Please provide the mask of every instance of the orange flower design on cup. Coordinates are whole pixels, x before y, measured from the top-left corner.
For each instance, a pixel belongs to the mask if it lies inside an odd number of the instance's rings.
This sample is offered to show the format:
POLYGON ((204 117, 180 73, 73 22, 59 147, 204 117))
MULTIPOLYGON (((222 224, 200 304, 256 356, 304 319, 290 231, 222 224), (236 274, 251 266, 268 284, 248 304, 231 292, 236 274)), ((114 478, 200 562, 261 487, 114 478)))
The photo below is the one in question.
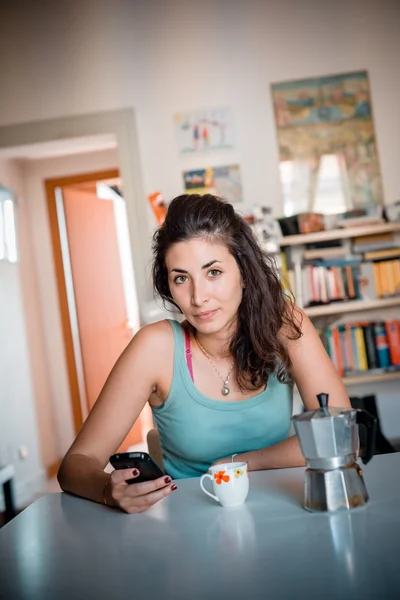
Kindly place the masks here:
POLYGON ((223 471, 219 471, 213 475, 217 485, 221 485, 222 483, 223 482, 227 482, 226 483, 230 481, 230 479, 229 475, 225 475, 225 470, 221 470, 223 471))

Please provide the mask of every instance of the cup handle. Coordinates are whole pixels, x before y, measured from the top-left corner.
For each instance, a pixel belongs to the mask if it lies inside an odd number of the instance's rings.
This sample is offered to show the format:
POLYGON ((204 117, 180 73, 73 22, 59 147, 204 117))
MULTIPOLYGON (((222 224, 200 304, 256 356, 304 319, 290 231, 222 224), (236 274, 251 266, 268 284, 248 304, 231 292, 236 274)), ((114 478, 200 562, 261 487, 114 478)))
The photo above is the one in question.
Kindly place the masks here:
POLYGON ((205 478, 209 478, 212 482, 213 479, 211 475, 207 473, 205 474, 203 474, 200 479, 200 485, 203 491, 209 496, 218 502, 220 501, 218 499, 217 496, 216 496, 205 489, 203 482, 205 478))

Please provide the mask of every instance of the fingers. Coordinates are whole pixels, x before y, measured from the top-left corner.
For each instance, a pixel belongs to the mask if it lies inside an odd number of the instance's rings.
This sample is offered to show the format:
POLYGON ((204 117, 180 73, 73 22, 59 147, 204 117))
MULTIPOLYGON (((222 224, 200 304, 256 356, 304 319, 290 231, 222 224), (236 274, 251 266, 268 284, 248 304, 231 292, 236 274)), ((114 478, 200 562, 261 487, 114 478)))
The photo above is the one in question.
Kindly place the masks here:
POLYGON ((111 472, 111 495, 121 509, 129 513, 133 513, 142 512, 178 488, 173 482, 171 478, 166 475, 154 480, 138 483, 129 484, 126 482, 140 475, 139 469, 122 469, 111 472))
POLYGON ((145 495, 160 489, 167 486, 172 483, 172 479, 168 476, 163 476, 154 480, 138 483, 132 486, 132 490, 130 495, 135 496, 140 496, 145 495))
POLYGON ((114 485, 115 485, 126 482, 127 480, 138 477, 140 475, 140 471, 137 469, 133 469, 129 468, 131 469, 126 469, 114 470, 111 474, 111 479, 114 485))
POLYGON ((140 496, 136 496, 132 498, 124 499, 123 503, 121 503, 121 508, 126 512, 131 513, 137 513, 142 512, 146 510, 164 498, 177 489, 177 486, 174 484, 162 488, 145 495, 140 496))

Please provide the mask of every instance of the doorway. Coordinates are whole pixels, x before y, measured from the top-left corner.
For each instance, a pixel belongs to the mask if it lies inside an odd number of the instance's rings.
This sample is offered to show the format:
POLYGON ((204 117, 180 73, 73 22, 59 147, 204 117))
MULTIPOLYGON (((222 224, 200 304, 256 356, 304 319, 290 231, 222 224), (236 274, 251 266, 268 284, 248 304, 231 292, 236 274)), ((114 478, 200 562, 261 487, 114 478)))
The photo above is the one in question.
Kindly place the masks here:
MULTIPOLYGON (((70 388, 75 433, 77 433, 96 400, 113 366, 140 326, 138 305, 131 258, 131 251, 126 210, 123 194, 123 183, 117 170, 110 170, 47 180, 45 184, 55 267, 70 388)), ((144 442, 148 431, 151 427, 151 416, 146 406, 118 450, 125 451, 144 442)))
MULTIPOLYGON (((147 207, 144 197, 134 108, 127 108, 97 113, 85 114, 0 126, 0 159, 7 162, 7 180, 21 201, 18 206, 19 244, 22 259, 14 269, 21 283, 21 316, 24 320, 24 331, 29 352, 29 367, 26 371, 26 379, 30 385, 23 404, 24 420, 16 413, 11 416, 13 427, 1 427, 1 452, 16 455, 16 440, 21 438, 29 450, 23 461, 18 462, 16 487, 22 503, 33 493, 43 488, 45 477, 51 477, 56 473, 60 460, 74 439, 77 415, 72 414, 70 389, 63 331, 60 315, 60 302, 53 255, 47 204, 43 180, 66 175, 117 168, 122 178, 128 216, 136 287, 143 325, 149 322, 143 311, 151 295, 147 274, 150 252, 147 207)), ((17 361, 11 368, 18 370, 19 366, 17 361)))

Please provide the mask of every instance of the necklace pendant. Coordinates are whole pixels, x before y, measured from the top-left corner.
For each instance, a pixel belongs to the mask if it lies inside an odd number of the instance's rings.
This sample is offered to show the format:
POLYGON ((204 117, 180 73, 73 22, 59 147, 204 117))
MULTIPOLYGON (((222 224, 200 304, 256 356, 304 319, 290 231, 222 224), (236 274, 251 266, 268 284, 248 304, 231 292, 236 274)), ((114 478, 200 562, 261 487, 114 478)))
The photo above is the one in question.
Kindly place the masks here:
POLYGON ((226 396, 229 395, 230 391, 230 389, 225 385, 224 385, 221 391, 222 395, 226 396))

